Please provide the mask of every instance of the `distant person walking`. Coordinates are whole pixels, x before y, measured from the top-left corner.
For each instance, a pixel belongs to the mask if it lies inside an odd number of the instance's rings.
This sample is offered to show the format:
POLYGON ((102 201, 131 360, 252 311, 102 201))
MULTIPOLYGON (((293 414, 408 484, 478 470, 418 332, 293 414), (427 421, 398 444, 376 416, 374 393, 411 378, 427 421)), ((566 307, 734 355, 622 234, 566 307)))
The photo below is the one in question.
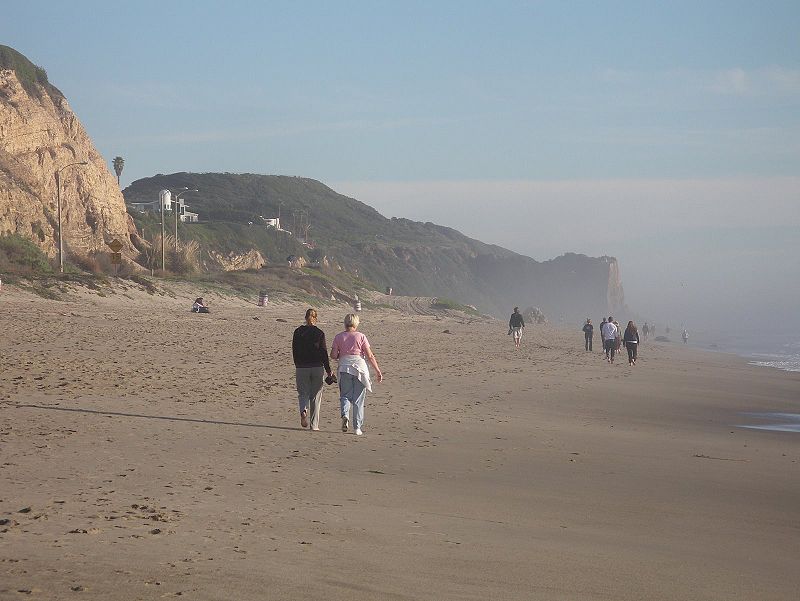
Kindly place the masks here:
POLYGON ((637 358, 637 354, 638 346, 640 342, 639 335, 636 325, 633 321, 629 321, 626 328, 623 339, 628 353, 629 366, 635 365, 637 358))
POLYGON ((293 359, 296 367, 296 378, 301 424, 304 429, 310 425, 312 431, 319 431, 320 408, 323 386, 323 374, 332 375, 324 332, 316 326, 317 320, 317 311, 310 307, 305 313, 305 324, 295 329, 292 342, 293 359))
POLYGON ((604 327, 607 322, 607 319, 603 316, 600 326, 599 326, 601 338, 601 351, 607 353, 605 350, 605 334, 604 327))
POLYGON ((616 340, 618 333, 618 329, 613 321, 613 317, 609 317, 602 329, 603 330, 604 348, 607 361, 613 364, 616 350, 616 340))
POLYGON ((682 332, 682 339, 684 344, 687 344, 689 335, 688 331, 684 328, 682 332))
POLYGON ((648 336, 649 332, 649 326, 647 322, 645 322, 642 329, 643 341, 647 341, 648 336))
POLYGON ((593 333, 593 326, 591 320, 587 318, 586 322, 582 329, 585 335, 585 351, 592 351, 593 333))
POLYGON ((616 328, 615 347, 615 351, 619 352, 621 348, 622 344, 622 333, 619 322, 615 320, 613 322, 616 328))
POLYGON ((515 346, 515 348, 520 349, 522 334, 525 327, 524 319, 520 312, 518 307, 515 307, 509 321, 509 334, 513 335, 515 346))
POLYGON ((382 382, 383 376, 366 336, 357 331, 360 321, 358 315, 352 313, 345 315, 344 322, 345 330, 334 337, 330 357, 338 361, 338 375, 340 395, 340 406, 342 422, 342 431, 347 433, 350 423, 349 414, 352 406, 354 433, 358 436, 362 435, 362 428, 364 420, 364 404, 367 392, 372 390, 369 370, 367 362, 374 368, 378 382, 382 382))

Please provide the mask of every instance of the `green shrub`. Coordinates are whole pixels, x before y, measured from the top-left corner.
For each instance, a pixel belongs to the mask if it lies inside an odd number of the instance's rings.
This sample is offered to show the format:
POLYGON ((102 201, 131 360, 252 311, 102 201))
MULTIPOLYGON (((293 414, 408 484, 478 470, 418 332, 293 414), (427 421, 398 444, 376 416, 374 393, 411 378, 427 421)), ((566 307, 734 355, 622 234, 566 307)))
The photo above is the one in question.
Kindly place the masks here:
POLYGON ((49 259, 41 249, 28 239, 16 234, 0 236, 0 270, 19 274, 40 273, 51 273, 52 269, 49 259))

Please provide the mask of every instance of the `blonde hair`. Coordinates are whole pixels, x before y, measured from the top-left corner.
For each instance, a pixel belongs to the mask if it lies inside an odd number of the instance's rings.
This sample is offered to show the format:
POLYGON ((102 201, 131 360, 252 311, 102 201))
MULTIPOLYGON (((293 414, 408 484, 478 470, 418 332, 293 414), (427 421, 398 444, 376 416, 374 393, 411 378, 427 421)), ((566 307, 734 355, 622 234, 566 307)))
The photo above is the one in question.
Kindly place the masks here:
POLYGON ((310 308, 306 311, 305 316, 305 320, 307 324, 312 325, 312 320, 315 321, 317 320, 317 313, 315 309, 311 308, 310 308))
POLYGON ((345 316, 344 321, 344 325, 346 329, 351 327, 357 329, 359 325, 360 321, 359 316, 355 314, 351 313, 345 316))

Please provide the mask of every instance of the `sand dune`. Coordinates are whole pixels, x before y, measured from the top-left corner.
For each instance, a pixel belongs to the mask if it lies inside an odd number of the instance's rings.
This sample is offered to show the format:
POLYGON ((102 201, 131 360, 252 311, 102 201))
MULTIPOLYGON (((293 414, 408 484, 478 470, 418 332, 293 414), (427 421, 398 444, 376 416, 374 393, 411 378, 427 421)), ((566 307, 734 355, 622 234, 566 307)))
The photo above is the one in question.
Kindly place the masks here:
MULTIPOLYGON (((0 599, 527 599, 742 599, 796 599, 800 581, 797 569, 800 438, 793 434, 740 429, 746 411, 798 411, 800 375, 747 366, 734 357, 690 351, 668 345, 644 345, 638 367, 605 364, 598 353, 583 352, 582 333, 528 327, 521 351, 515 351, 502 323, 380 309, 363 311, 361 329, 370 338, 386 378, 367 399, 365 437, 340 433, 336 392, 326 389, 320 433, 302 430, 297 414, 289 340, 306 306, 272 300, 268 307, 211 293, 212 314, 194 315, 187 310, 196 292, 177 285, 171 294, 152 296, 132 285, 98 294, 76 291, 65 301, 47 301, 7 286, 0 296, 3 337, 0 409, 0 599)), ((332 339, 348 306, 319 306, 321 326, 332 339)))

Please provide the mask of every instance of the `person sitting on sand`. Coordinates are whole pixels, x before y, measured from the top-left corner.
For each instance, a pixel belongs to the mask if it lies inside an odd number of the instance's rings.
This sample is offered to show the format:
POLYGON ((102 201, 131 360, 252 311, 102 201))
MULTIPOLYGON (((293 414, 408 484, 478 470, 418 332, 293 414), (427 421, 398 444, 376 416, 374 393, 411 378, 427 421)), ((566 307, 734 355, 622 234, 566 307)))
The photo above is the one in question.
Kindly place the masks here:
POLYGON ((310 307, 305 314, 305 324, 295 329, 292 341, 292 350, 296 371, 296 382, 301 420, 301 425, 304 429, 310 425, 312 431, 318 431, 323 385, 323 374, 327 373, 328 377, 333 376, 327 353, 327 346, 324 332, 316 326, 317 320, 317 311, 310 307))
POLYGON ((515 348, 519 349, 521 345, 521 341, 523 330, 525 326, 523 317, 519 311, 519 307, 514 307, 514 309, 509 322, 509 334, 513 335, 515 346, 515 348))
POLYGON ((582 329, 585 335, 585 351, 592 351, 593 333, 593 326, 591 320, 587 318, 586 322, 582 329))
POLYGON ((205 304, 202 297, 198 297, 194 302, 192 306, 192 312, 201 313, 209 313, 210 311, 208 305, 205 304))
POLYGON ((340 393, 340 405, 342 421, 342 431, 347 433, 350 422, 349 417, 351 405, 353 409, 353 421, 354 431, 357 436, 362 435, 362 429, 364 418, 364 404, 367 391, 372 391, 369 369, 367 365, 367 360, 375 371, 378 382, 383 381, 383 376, 366 336, 362 333, 356 331, 360 322, 358 315, 351 313, 345 316, 344 321, 345 331, 337 334, 333 341, 330 358, 338 360, 338 381, 340 393))
POLYGON ((637 358, 637 351, 640 340, 639 339, 639 334, 636 326, 633 321, 629 321, 624 334, 624 342, 627 350, 629 362, 629 366, 635 365, 637 358))

